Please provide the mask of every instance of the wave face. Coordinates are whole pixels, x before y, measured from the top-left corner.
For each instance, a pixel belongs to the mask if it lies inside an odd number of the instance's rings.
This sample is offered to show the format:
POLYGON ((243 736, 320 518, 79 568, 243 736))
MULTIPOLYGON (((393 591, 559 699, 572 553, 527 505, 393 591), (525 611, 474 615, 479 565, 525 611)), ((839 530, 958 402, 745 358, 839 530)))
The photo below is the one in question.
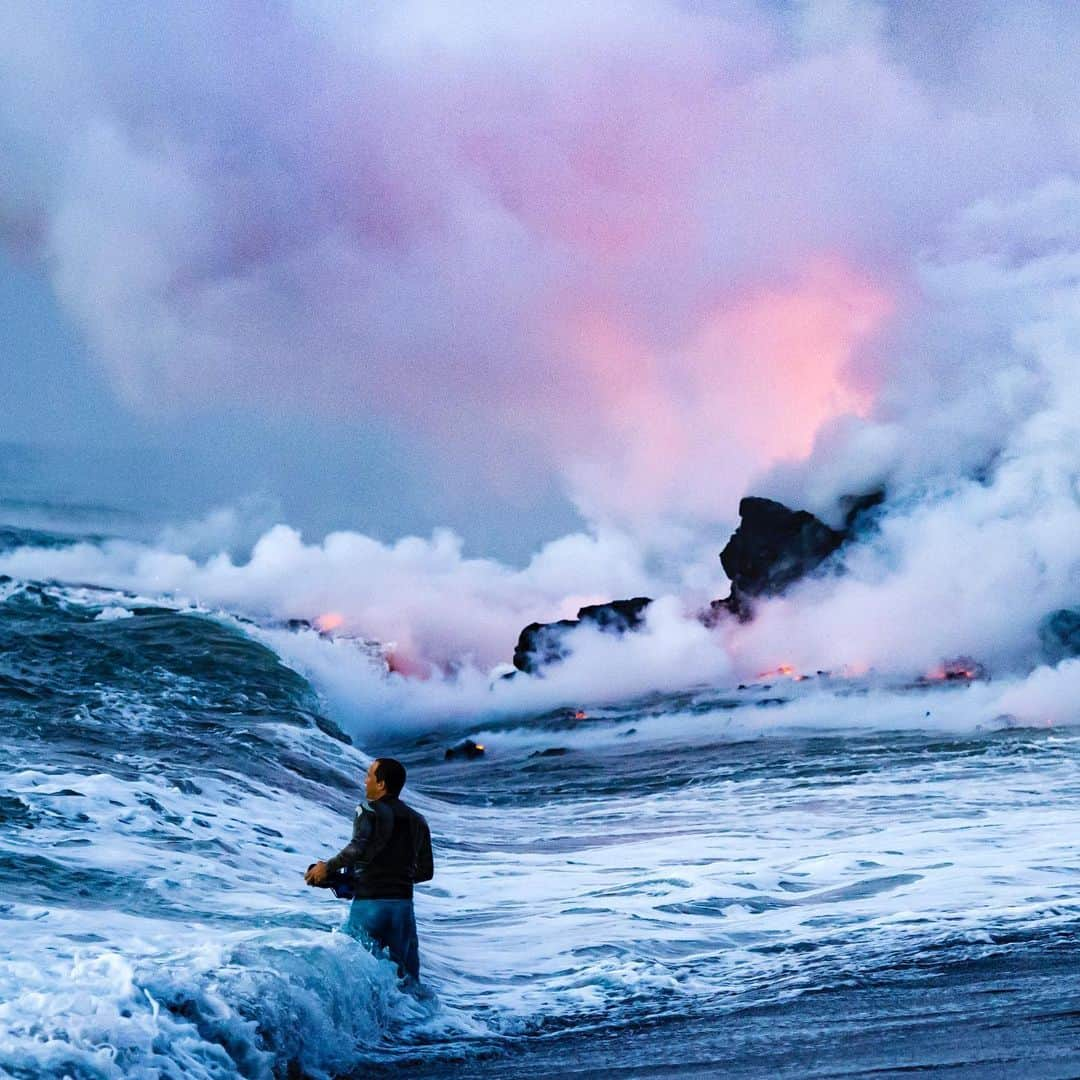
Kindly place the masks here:
POLYGON ((17 1075, 232 1077, 277 1075, 299 1060, 315 1075, 346 1071, 361 1057, 430 1037, 450 1021, 398 991, 391 972, 334 929, 343 913, 302 886, 301 873, 316 854, 316 837, 332 845, 350 818, 367 760, 318 715, 316 696, 305 681, 235 627, 199 614, 146 605, 120 595, 7 581, 0 584, 0 707, 4 793, 0 802, 0 909, 6 928, 0 961, 0 999, 4 1000, 0 1065, 17 1075))
MULTIPOLYGON (((18 1077, 246 1077, 363 1075, 380 1065, 439 1071, 559 1036, 621 1036, 675 1020, 707 1026, 834 989, 928 979, 1073 940, 1080 923, 1080 884, 1061 810, 1080 794, 1080 740, 1071 727, 1012 727, 995 712, 998 698, 979 686, 886 688, 814 681, 660 695, 619 706, 396 729, 389 723, 375 746, 353 747, 325 712, 321 691, 265 643, 283 640, 239 619, 115 591, 0 578, 0 926, 0 1071, 18 1077), (303 868, 345 841, 368 751, 399 756, 411 772, 407 796, 432 822, 438 873, 416 898, 427 997, 401 993, 391 968, 338 931, 346 906, 302 885, 303 868), (444 746, 468 733, 489 747, 480 761, 443 761, 444 746)), ((12 532, 3 544, 60 544, 61 538, 12 532)))

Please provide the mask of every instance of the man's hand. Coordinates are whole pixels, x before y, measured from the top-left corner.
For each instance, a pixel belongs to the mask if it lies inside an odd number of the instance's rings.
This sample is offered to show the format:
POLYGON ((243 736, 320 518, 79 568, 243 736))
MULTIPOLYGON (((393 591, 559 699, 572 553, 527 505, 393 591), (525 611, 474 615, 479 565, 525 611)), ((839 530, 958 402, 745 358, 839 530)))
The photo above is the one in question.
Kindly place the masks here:
POLYGON ((325 861, 319 861, 312 865, 305 873, 305 881, 307 885, 315 887, 322 886, 326 881, 329 875, 325 861))

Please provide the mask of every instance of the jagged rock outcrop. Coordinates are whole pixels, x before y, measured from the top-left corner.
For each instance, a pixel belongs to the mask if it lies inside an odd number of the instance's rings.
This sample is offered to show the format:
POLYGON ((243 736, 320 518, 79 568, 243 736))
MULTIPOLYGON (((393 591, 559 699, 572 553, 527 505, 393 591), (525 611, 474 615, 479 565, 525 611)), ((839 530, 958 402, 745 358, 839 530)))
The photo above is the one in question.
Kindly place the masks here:
POLYGON ((520 671, 533 674, 548 665, 564 659, 569 652, 566 637, 569 631, 583 624, 590 624, 603 631, 619 635, 636 628, 644 621, 644 611, 652 601, 649 597, 638 597, 582 607, 574 620, 561 620, 550 624, 533 623, 523 629, 518 640, 513 659, 514 666, 520 671))
POLYGON ((742 619, 751 617, 753 599, 779 594, 796 581, 813 571, 845 542, 847 534, 833 529, 805 510, 794 511, 779 502, 750 495, 740 501, 740 524, 719 556, 731 583, 730 596, 714 602, 709 608, 714 619, 726 611, 742 619))
MULTIPOLYGON (((740 524, 719 556, 732 585, 728 597, 713 602, 700 618, 710 627, 727 615, 745 621, 752 617, 754 600, 779 594, 797 581, 816 570, 845 543, 875 528, 877 508, 885 501, 885 491, 877 490, 864 495, 846 497, 840 501, 845 518, 843 530, 835 530, 805 510, 793 510, 779 502, 755 496, 744 497, 739 504, 740 524)), ((586 622, 604 631, 620 635, 639 628, 651 599, 646 596, 580 608, 577 618, 550 623, 532 623, 520 633, 512 662, 518 671, 533 674, 569 655, 568 633, 586 622)))

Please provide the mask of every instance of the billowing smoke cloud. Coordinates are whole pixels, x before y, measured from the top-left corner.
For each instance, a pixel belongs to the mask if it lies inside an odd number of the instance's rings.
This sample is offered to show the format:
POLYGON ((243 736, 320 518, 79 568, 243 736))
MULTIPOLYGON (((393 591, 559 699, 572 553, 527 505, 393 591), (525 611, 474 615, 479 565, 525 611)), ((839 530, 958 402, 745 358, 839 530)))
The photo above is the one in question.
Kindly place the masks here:
POLYGON ((123 616, 126 606, 160 598, 182 608, 190 605, 257 618, 247 631, 265 640, 289 663, 315 681, 335 712, 354 730, 421 717, 425 722, 623 699, 653 691, 727 679, 733 668, 720 640, 689 613, 687 603, 696 593, 686 567, 682 584, 644 565, 640 546, 624 534, 568 535, 543 547, 524 569, 514 570, 494 561, 464 558, 459 540, 447 531, 385 545, 356 533, 333 533, 320 544, 305 544, 294 530, 278 525, 258 540, 248 560, 237 563, 225 554, 201 559, 174 550, 182 540, 199 550, 208 536, 236 527, 238 514, 217 513, 201 528, 176 529, 155 545, 119 540, 45 548, 27 546, 0 554, 0 573, 24 580, 90 583, 135 594, 136 600, 75 590, 75 602, 105 604, 104 617, 123 616), (580 606, 620 594, 676 591, 655 601, 642 631, 622 639, 587 629, 575 637, 573 655, 544 679, 498 680, 499 667, 510 659, 519 629, 532 619, 572 617, 580 606), (329 634, 284 628, 286 619, 310 620, 329 634), (362 643, 377 643, 394 671, 389 677, 377 653, 362 643))
MULTIPOLYGON (((768 606, 740 639, 741 648, 759 658, 784 653, 802 667, 828 666, 838 661, 895 670, 927 669, 936 658, 972 651, 1000 670, 1026 667, 1039 659, 1038 623, 1050 609, 1080 604, 1080 386, 1076 377, 1080 348, 1080 183, 1058 179, 1011 203, 981 202, 960 216, 939 254, 922 264, 921 276, 932 311, 894 363, 910 357, 914 377, 890 381, 872 420, 854 424, 803 467, 807 491, 824 497, 831 483, 862 491, 883 482, 894 494, 879 533, 850 551, 842 578, 809 583, 768 606)), ((774 478, 779 487, 798 481, 794 474, 774 478)))
POLYGON ((0 572, 22 579, 93 583, 273 619, 330 617, 336 630, 394 645, 397 659, 404 669, 422 672, 430 663, 448 669, 470 662, 484 669, 510 658, 519 628, 537 616, 550 619, 574 616, 579 606, 659 584, 643 563, 639 547, 623 534, 571 535, 546 545, 523 570, 513 570, 493 560, 465 558, 455 535, 441 530, 428 540, 410 537, 388 546, 355 532, 334 533, 321 544, 306 544, 290 527, 278 526, 268 531, 254 546, 249 560, 238 564, 225 554, 201 560, 175 550, 177 541, 191 539, 197 551, 204 543, 205 529, 174 530, 159 546, 119 540, 51 549, 23 548, 0 556, 0 572))
MULTIPOLYGON (((489 664, 508 655, 521 624, 571 614, 580 603, 642 593, 667 597, 650 623, 652 654, 686 680, 792 664, 916 671, 963 651, 1005 670, 1037 662, 1036 623, 1050 608, 1077 603, 1080 281, 1080 87, 1060 41, 1077 40, 1080 10, 1059 4, 818 2, 694 4, 641 0, 549 5, 378 3, 362 7, 300 0, 290 5, 8 5, 0 15, 0 90, 11 106, 0 123, 8 171, 0 187, 0 223, 8 243, 42 265, 124 400, 147 415, 225 402, 251 410, 300 408, 387 419, 404 431, 436 432, 450 459, 483 446, 508 477, 536 457, 562 472, 593 529, 545 547, 523 571, 464 556, 450 534, 386 545, 346 532, 309 546, 285 527, 267 531, 244 566, 134 545, 6 556, 0 570, 183 593, 211 604, 300 616, 339 610, 352 630, 397 643, 419 665, 489 664), (715 560, 740 495, 755 489, 835 517, 838 496, 882 485, 890 495, 880 532, 849 552, 842 576, 811 582, 710 638, 679 614, 724 591, 715 560)), ((661 678, 641 655, 621 666, 644 686, 661 678)), ((188 529, 165 545, 200 550, 188 529)))
POLYGON ((402 429, 435 431, 451 456, 488 445, 509 477, 536 457, 563 471, 589 516, 626 522, 643 516, 731 521, 735 501, 762 468, 804 455, 822 424, 865 411, 911 373, 881 356, 881 333, 922 309, 912 259, 964 207, 993 196, 1009 199, 1078 163, 1077 88, 1067 56, 1048 43, 1074 39, 1079 16, 1065 5, 836 2, 688 4, 656 0, 522 6, 483 2, 324 3, 126 6, 15 1, 0 14, 0 89, 5 101, 0 219, 8 243, 40 261, 122 398, 146 415, 232 401, 238 409, 300 408, 388 418, 402 429))

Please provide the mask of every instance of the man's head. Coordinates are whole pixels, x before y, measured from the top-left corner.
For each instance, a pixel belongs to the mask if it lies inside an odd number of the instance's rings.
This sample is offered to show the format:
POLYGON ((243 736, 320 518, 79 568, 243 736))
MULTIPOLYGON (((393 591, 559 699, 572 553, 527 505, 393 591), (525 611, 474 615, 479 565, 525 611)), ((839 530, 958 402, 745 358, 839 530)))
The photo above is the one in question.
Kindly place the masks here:
POLYGON ((406 771, 403 765, 395 759, 387 758, 377 758, 370 764, 365 779, 365 796, 371 802, 386 796, 398 796, 404 786, 406 778, 406 771))

